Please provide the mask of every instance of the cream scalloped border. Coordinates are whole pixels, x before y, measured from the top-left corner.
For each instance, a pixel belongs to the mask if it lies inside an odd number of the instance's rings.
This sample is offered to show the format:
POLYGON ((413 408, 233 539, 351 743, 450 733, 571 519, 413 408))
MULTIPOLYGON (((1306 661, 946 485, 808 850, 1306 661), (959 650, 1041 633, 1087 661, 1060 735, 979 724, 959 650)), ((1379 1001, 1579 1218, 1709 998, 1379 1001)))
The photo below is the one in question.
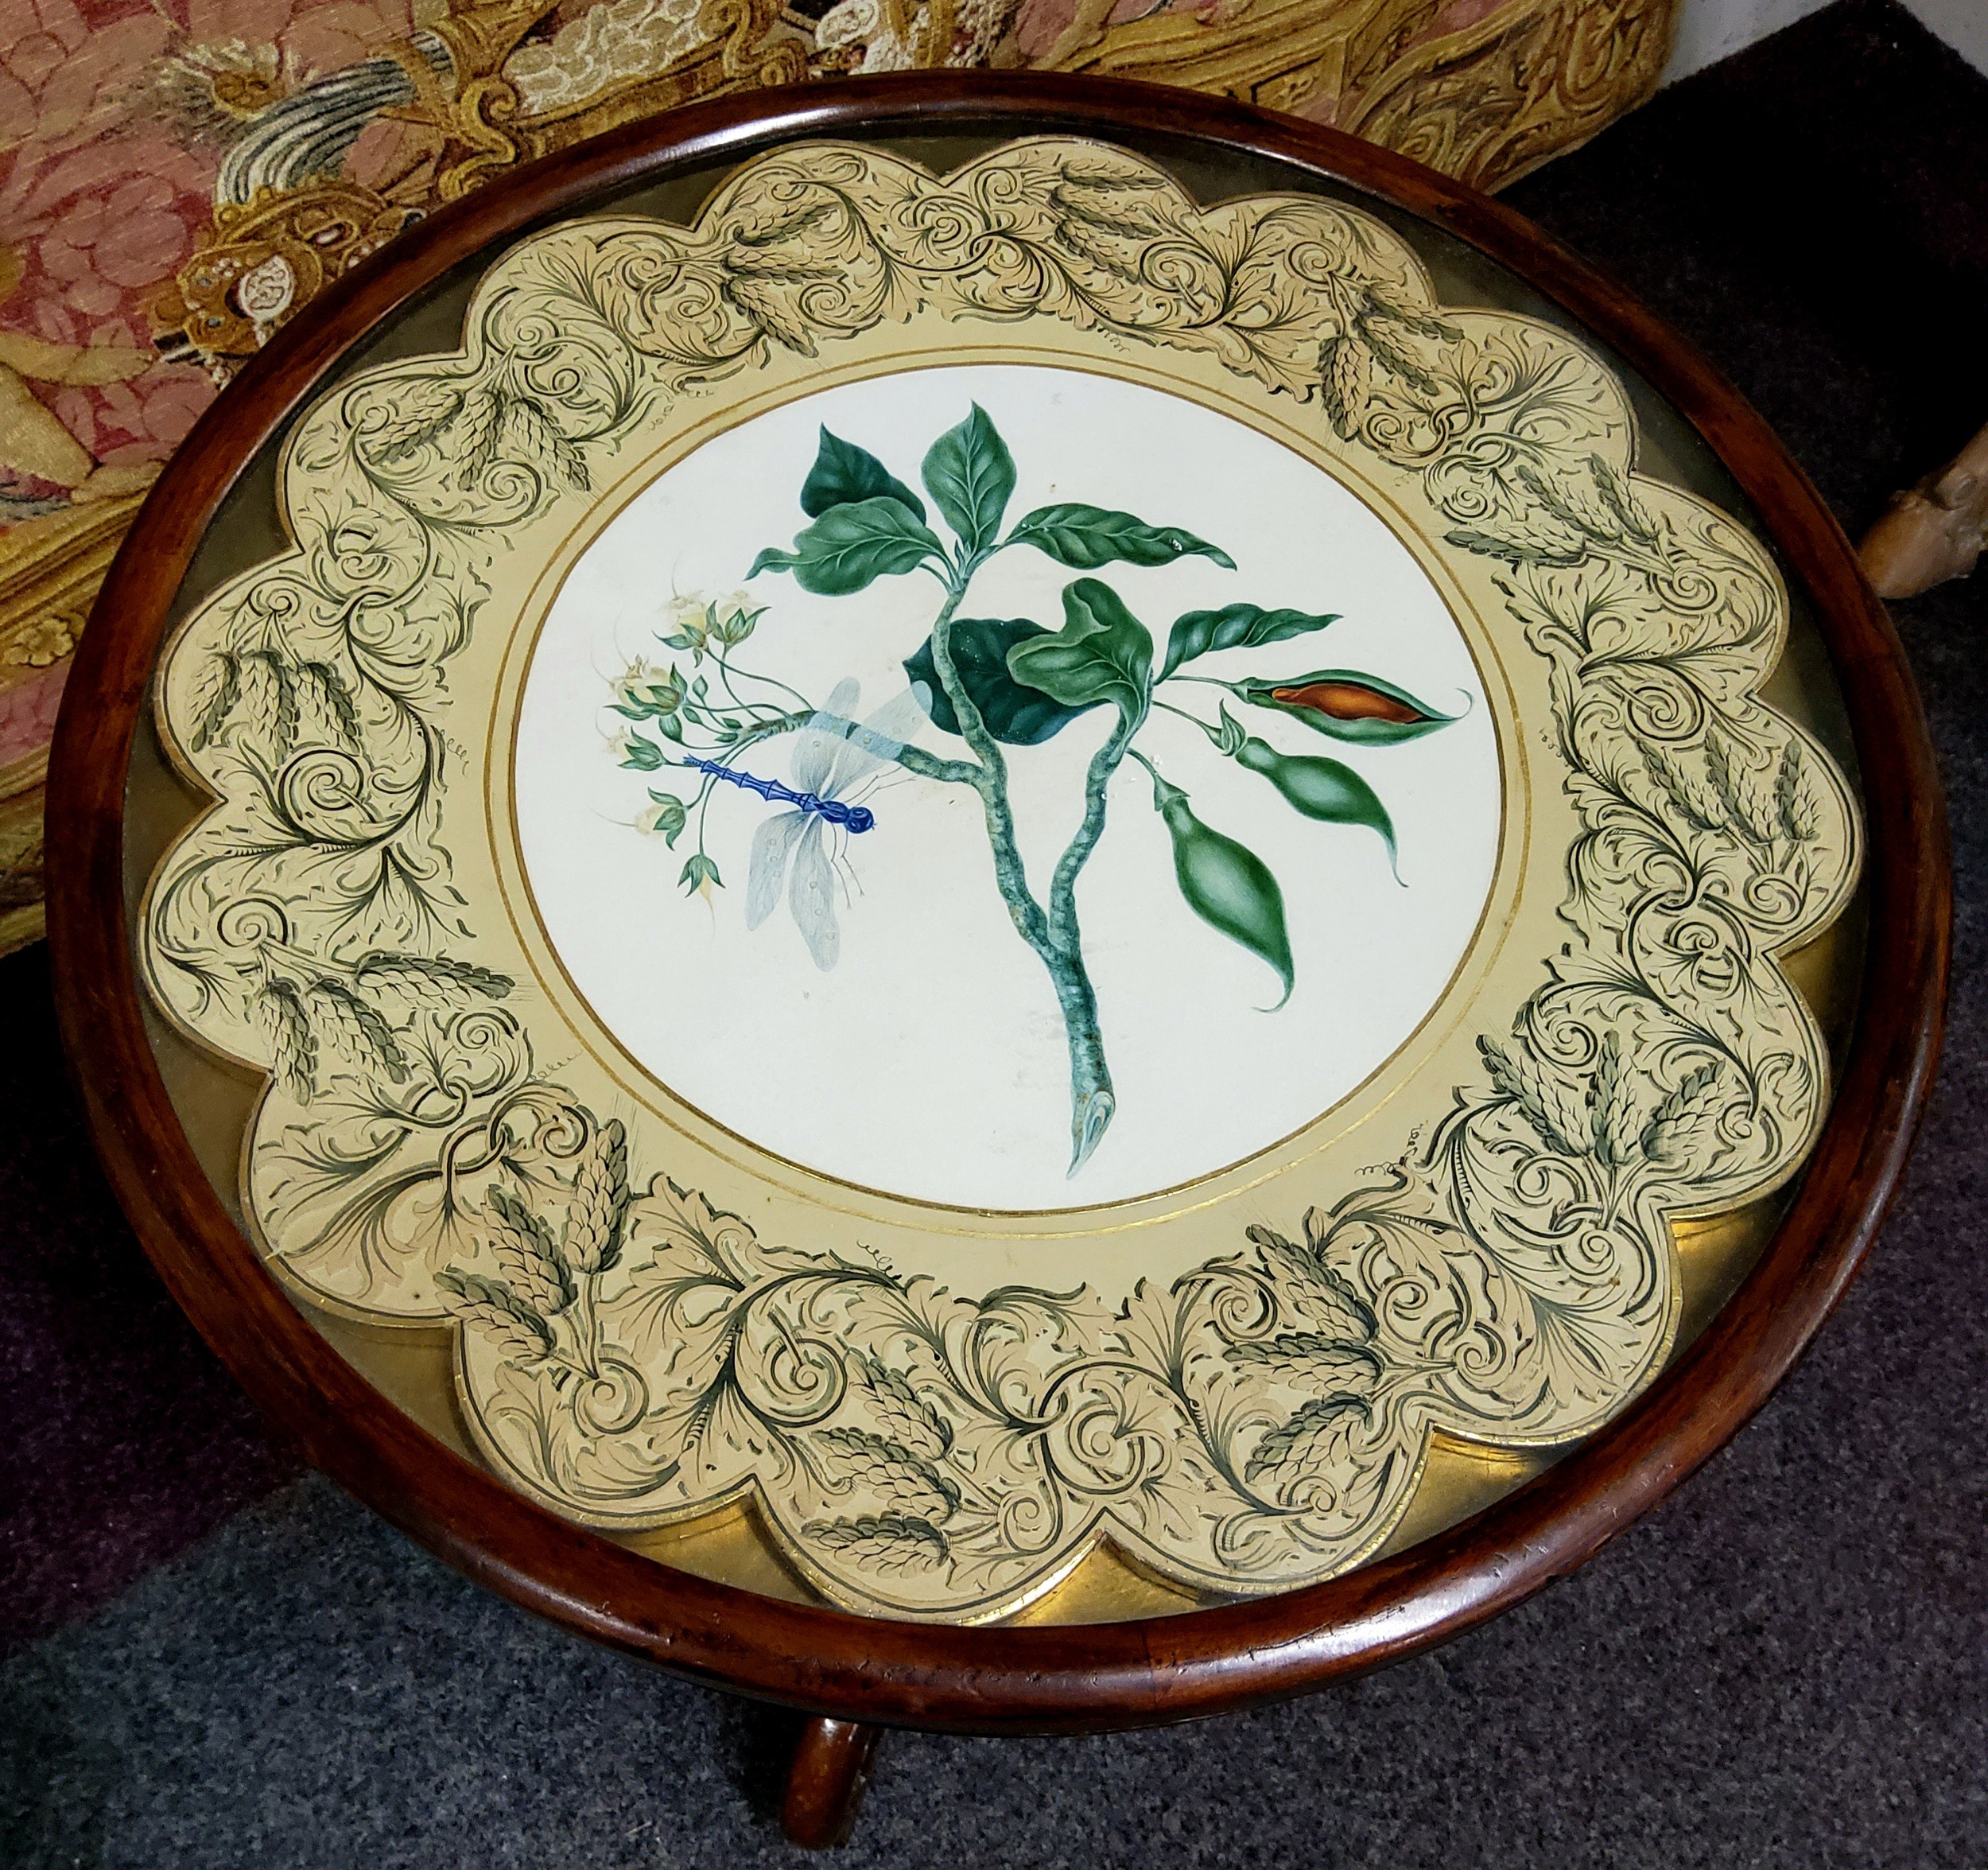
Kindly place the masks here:
POLYGON ((390 1320, 457 1314, 459 1388, 474 1435, 497 1471, 565 1513, 600 1525, 658 1524, 750 1495, 790 1557, 829 1597, 856 1607, 962 1620, 1002 1613, 1050 1584, 1104 1533, 1170 1578, 1226 1593, 1283 1591, 1357 1563, 1400 1520, 1435 1430, 1509 1447, 1557 1443, 1594 1429, 1662 1364, 1679 1315, 1671 1215, 1731 1207, 1793 1172, 1827 1108, 1821 1038, 1773 958, 1824 926, 1854 881, 1860 833, 1845 783, 1819 748, 1757 699, 1785 636, 1786 598, 1763 549, 1725 515, 1633 471, 1633 426, 1619 387, 1577 342, 1520 318, 1439 308, 1415 256, 1378 220, 1325 199, 1277 196, 1199 209, 1161 169, 1101 144, 1043 139, 1004 146, 943 180, 876 150, 809 145, 751 162, 717 192, 694 226, 582 220, 534 237, 496 262, 475 297, 460 353, 384 366, 328 395, 297 429, 282 476, 294 547, 210 599, 168 651, 157 700, 168 747, 218 800, 163 860, 146 902, 141 953, 159 1003, 202 1043, 272 1074, 250 1129, 244 1206, 292 1287, 339 1311, 390 1320), (978 322, 1051 320, 1108 343, 1187 352, 1315 411, 1342 449, 1400 476, 1457 559, 1497 566, 1505 611, 1543 666, 1578 835, 1567 854, 1562 947, 1516 1016, 1396 1168, 1125 1303, 1012 1287, 976 1298, 849 1255, 774 1244, 663 1174, 650 1135, 607 1119, 534 1063, 533 1015, 472 935, 444 810, 458 777, 448 682, 505 542, 548 515, 573 515, 628 437, 715 379, 834 348, 914 312, 978 322))

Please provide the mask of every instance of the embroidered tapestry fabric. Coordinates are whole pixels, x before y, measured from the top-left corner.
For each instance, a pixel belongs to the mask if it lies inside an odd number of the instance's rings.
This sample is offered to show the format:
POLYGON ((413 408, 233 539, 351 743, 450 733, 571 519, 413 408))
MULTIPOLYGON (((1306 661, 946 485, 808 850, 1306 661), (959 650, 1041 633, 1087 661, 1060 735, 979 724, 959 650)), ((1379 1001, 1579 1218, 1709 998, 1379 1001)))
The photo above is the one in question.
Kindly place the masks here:
POLYGON ((1496 186, 1590 135, 1648 93, 1668 52, 1673 0, 9 0, 0 16, 0 952, 41 932, 41 782, 68 658, 117 544, 153 478, 219 387, 315 292, 426 212, 512 166, 631 119, 707 95, 858 72, 1013 65, 1155 79, 1242 98, 1349 129, 1482 185, 1496 186))

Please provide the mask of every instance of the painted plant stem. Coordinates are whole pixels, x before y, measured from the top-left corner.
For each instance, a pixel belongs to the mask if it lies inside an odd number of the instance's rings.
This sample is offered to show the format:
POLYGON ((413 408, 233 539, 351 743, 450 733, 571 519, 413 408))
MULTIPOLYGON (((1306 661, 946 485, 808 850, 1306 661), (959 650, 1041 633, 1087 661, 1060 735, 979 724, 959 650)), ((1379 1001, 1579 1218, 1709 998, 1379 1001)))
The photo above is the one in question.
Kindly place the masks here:
MULTIPOLYGON (((1105 791, 1140 721, 1124 719, 1093 760, 1087 780, 1085 818, 1054 871, 1046 912, 1028 887, 1008 797, 1007 760, 963 681, 952 654, 951 626, 975 572, 989 554, 981 554, 948 570, 944 605, 932 628, 934 672, 958 720, 973 760, 945 760, 916 747, 902 746, 892 756, 898 764, 916 776, 973 787, 982 801, 998 889, 1016 929, 1041 961, 1050 980, 1065 1025, 1070 1058, 1072 1158, 1069 1172, 1074 1176, 1093 1153, 1109 1126, 1117 1103, 1105 1055, 1095 990, 1084 962, 1074 899, 1075 881, 1105 829, 1105 791)), ((755 725, 733 750, 735 757, 748 747, 806 727, 842 739, 861 731, 855 721, 815 710, 798 710, 755 725)), ((707 763, 688 758, 679 764, 708 772, 707 763)))
POLYGON ((1070 1062, 1072 1156, 1068 1173, 1074 1177, 1102 1140, 1117 1103, 1105 1053, 1095 992, 1082 959, 1073 896, 1076 877, 1103 829, 1105 787, 1136 724, 1124 721, 1091 766, 1084 822, 1057 867, 1052 886, 1050 912, 1046 915, 1029 888, 1015 834, 1004 756, 957 669, 950 640, 953 620, 980 558, 966 556, 948 581, 948 595, 931 631, 932 663, 962 734, 978 764, 973 783, 983 803, 997 886, 1019 933, 1039 958, 1050 977, 1065 1024, 1070 1062))
MULTIPOLYGON (((1345 669, 1219 678, 1178 671, 1201 656, 1266 648, 1325 630, 1338 614, 1237 601, 1177 616, 1161 647, 1112 583, 1090 574, 1116 563, 1152 569, 1196 558, 1233 572, 1230 555, 1192 532, 1115 509, 1062 500, 1009 519, 1017 468, 992 419, 977 404, 924 455, 921 495, 865 449, 824 430, 799 502, 811 523, 754 558, 747 579, 780 572, 814 597, 852 597, 883 578, 930 574, 943 594, 925 642, 902 661, 911 687, 864 727, 848 718, 860 689, 852 677, 839 684, 826 709, 782 712, 739 699, 728 655, 766 609, 745 598, 691 605, 663 643, 697 657, 714 643, 728 707, 708 701, 706 678, 638 668, 622 680, 615 713, 639 726, 650 718, 681 753, 623 732, 623 763, 652 772, 665 764, 701 772, 698 823, 716 780, 798 808, 756 833, 747 892, 747 927, 760 926, 777 899, 787 852, 795 852, 790 906, 819 968, 833 969, 839 951, 821 825, 861 832, 875 823, 867 808, 832 797, 868 760, 975 791, 980 799, 996 887, 1012 923, 1047 972, 1065 1027, 1070 1062, 1072 1177, 1098 1149, 1117 1108, 1096 993, 1084 956, 1076 889, 1105 831, 1112 782, 1129 756, 1152 769, 1133 744, 1158 709, 1194 722, 1221 756, 1264 778, 1288 808, 1318 823, 1370 826, 1394 849, 1392 822, 1368 782, 1342 761, 1282 752, 1234 721, 1227 702, 1282 715, 1330 738, 1380 746, 1415 737, 1450 721, 1385 678, 1345 669), (1015 831, 1008 748, 1037 746, 1096 708, 1111 709, 1115 722, 1085 765, 1081 818, 1039 897, 1031 888, 1015 831), (975 576, 996 554, 1022 548, 1081 574, 1061 587, 1062 628, 1027 618, 961 615, 975 576), (802 728, 855 742, 862 755, 825 757, 813 738, 795 754, 791 787, 738 768, 747 748, 802 728), (1168 679, 1209 682, 1226 696, 1214 726, 1155 697, 1168 679), (963 741, 969 758, 945 758, 909 745, 906 710, 963 741)), ((1196 815, 1186 791, 1153 774, 1155 803, 1173 841, 1175 877, 1184 902, 1204 923, 1275 970, 1287 1001, 1296 974, 1280 884, 1255 852, 1196 815)), ((689 809, 671 794, 653 792, 648 825, 674 840, 689 809)), ((682 878, 686 889, 718 881, 701 842, 682 878)))
POLYGON ((1074 892, 1079 874, 1096 847, 1105 827, 1109 783, 1130 750, 1130 742, 1143 721, 1143 716, 1124 717, 1090 762, 1086 775, 1084 817, 1053 874, 1050 894, 1049 925, 1051 939, 1060 947, 1075 951, 1081 943, 1074 892))

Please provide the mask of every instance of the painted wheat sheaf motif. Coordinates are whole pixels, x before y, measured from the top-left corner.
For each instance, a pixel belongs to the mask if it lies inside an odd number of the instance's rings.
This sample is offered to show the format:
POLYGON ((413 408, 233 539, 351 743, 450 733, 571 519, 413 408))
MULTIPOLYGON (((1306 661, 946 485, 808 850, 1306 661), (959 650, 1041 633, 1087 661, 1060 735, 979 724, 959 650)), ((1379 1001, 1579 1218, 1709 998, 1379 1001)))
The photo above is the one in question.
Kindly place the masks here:
POLYGON ((269 1072, 247 1170, 247 1207, 285 1279, 313 1299, 391 1321, 454 1320, 467 1413, 490 1460, 522 1488, 591 1524, 658 1524, 751 1491, 795 1562, 832 1597, 856 1606, 958 1619, 1011 1605, 1104 1533, 1171 1577, 1223 1593, 1282 1591, 1357 1563, 1399 1522, 1435 1430, 1519 1447, 1578 1437, 1617 1410, 1668 1354, 1679 1312, 1670 1213, 1732 1206, 1791 1171, 1815 1133, 1827 1094, 1820 1039, 1773 959, 1836 912, 1855 873, 1854 811, 1827 757, 1756 697, 1780 652, 1786 603, 1762 550, 1722 513, 1635 472, 1621 391, 1574 341, 1514 316, 1441 308, 1414 255, 1376 220, 1325 199, 1267 196, 1201 210, 1160 170, 1097 144, 1042 140, 1000 149, 943 181, 874 150, 806 147, 748 165, 686 229, 628 219, 580 222, 534 237, 496 266, 476 295, 460 354, 387 365, 336 391, 301 423, 286 467, 293 547, 208 601, 174 643, 160 690, 167 742, 218 801, 161 865, 143 928, 148 976, 163 1006, 206 1044, 269 1072), (451 690, 505 540, 546 516, 576 518, 626 441, 712 384, 788 352, 831 357, 840 341, 923 309, 984 336, 1024 318, 1213 358, 1404 480, 1453 554, 1495 568, 1505 611, 1550 677, 1553 748, 1580 827, 1567 854, 1562 950, 1401 1162, 1307 1209, 1250 1227, 1185 1277, 1116 1296, 1008 1288, 981 1297, 759 1233, 711 1193, 675 1181, 669 1133, 610 1122, 550 1067, 508 949, 456 887, 455 850, 480 824, 451 690))

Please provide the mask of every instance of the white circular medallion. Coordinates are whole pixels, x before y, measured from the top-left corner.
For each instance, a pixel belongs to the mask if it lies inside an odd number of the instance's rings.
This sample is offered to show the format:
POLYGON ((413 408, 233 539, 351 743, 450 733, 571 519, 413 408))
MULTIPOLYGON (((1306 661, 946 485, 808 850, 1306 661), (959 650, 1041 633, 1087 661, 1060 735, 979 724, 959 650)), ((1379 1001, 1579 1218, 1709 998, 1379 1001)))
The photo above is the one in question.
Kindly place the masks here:
POLYGON ((518 724, 513 783, 518 836, 538 916, 571 982, 622 1048, 676 1098, 771 1153, 857 1186, 959 1207, 1043 1212, 1143 1196, 1227 1168, 1305 1127, 1361 1085, 1408 1040, 1442 996, 1478 925, 1496 863, 1502 801, 1496 733, 1477 670, 1450 612, 1415 559, 1376 514, 1300 455, 1238 421, 1158 390, 1072 370, 1005 364, 907 371, 806 396, 728 430, 663 472, 611 522, 572 567, 534 647, 518 724), (957 677, 1008 734, 1000 781, 961 782, 973 755, 941 693, 922 709, 907 672, 961 581, 954 527, 1000 504, 996 541, 1043 508, 1092 507, 1039 523, 1014 543, 974 570, 948 625, 957 677), (860 699, 837 721, 884 714, 881 741, 790 728, 854 683, 860 699), (1059 916, 1057 873, 1074 846, 1088 850, 1059 916), (1103 750, 1102 813, 1086 830, 1086 779, 1103 750), (979 408, 984 414, 921 476, 927 451, 979 408), (910 569, 925 527, 943 555, 910 569), (1093 562, 1107 545, 1164 562, 1093 562), (1027 638, 1046 646, 1005 666, 1000 651, 1027 638), (1211 645, 1167 671, 1171 642, 1211 645), (996 861, 1004 813, 1019 865, 996 861))

